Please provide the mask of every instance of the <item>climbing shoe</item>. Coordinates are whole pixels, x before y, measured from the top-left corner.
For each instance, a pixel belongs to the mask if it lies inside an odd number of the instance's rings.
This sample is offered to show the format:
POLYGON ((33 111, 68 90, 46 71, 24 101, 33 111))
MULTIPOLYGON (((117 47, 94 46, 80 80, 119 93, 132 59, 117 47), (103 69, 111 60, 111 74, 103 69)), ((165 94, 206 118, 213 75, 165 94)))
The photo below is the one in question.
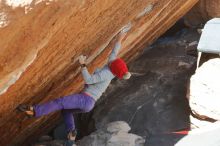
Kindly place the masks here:
POLYGON ((77 135, 77 131, 75 130, 71 131, 70 130, 67 134, 67 139, 73 141, 75 141, 77 135))
POLYGON ((27 115, 26 116, 30 118, 34 117, 34 111, 32 106, 23 104, 20 104, 16 109, 21 112, 23 112, 27 115))

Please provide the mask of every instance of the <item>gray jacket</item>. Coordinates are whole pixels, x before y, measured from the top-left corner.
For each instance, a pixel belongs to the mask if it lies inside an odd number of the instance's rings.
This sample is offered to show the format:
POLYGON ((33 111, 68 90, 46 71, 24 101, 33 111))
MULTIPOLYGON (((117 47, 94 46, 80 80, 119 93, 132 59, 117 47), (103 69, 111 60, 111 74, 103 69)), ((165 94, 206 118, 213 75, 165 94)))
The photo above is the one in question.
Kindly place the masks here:
POLYGON ((107 88, 113 78, 115 77, 110 70, 109 66, 107 65, 111 62, 116 59, 118 53, 121 47, 121 43, 119 42, 117 42, 111 53, 109 57, 108 64, 106 64, 103 68, 99 69, 96 70, 94 74, 92 74, 91 76, 86 67, 83 67, 82 69, 82 73, 84 80, 86 84, 86 85, 83 91, 94 98, 94 100, 98 100, 102 94, 107 88))

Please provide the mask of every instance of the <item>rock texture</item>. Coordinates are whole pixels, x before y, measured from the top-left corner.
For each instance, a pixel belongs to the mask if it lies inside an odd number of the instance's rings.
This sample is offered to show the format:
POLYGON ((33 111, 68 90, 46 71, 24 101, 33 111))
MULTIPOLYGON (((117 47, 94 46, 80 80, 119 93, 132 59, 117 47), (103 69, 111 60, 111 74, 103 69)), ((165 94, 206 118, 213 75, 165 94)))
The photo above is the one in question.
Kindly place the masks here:
POLYGON ((175 141, 170 132, 186 129, 190 129, 190 118, 189 120, 190 111, 187 98, 186 99, 187 87, 187 83, 193 73, 194 73, 196 65, 196 57, 188 55, 188 49, 192 50, 192 42, 198 41, 200 35, 195 31, 187 30, 183 30, 176 35, 171 37, 166 37, 159 40, 154 44, 146 49, 143 55, 142 55, 136 60, 130 64, 129 68, 132 73, 131 79, 124 81, 118 80, 113 82, 99 102, 93 112, 87 115, 82 114, 81 119, 83 120, 79 122, 82 132, 84 131, 102 127, 112 121, 122 120, 127 122, 131 127, 131 132, 146 138, 145 146, 170 146, 175 144, 182 136, 177 136, 175 141), (94 123, 96 127, 91 127, 94 123))
MULTIPOLYGON (((220 88, 219 84, 220 80, 219 76, 220 72, 220 58, 214 58, 216 59, 211 59, 202 64, 196 71, 196 73, 191 77, 189 91, 189 101, 191 109, 196 113, 202 116, 208 117, 219 121, 220 119, 220 109, 219 105, 220 99, 219 97, 220 93, 220 88)), ((199 123, 196 121, 192 121, 197 128, 199 128, 207 124, 206 122, 199 123)))
POLYGON ((201 24, 205 24, 206 22, 212 18, 216 17, 220 17, 220 0, 200 0, 190 11, 185 17, 185 22, 190 26, 197 27, 195 26, 200 26, 201 24))
POLYGON ((113 122, 109 124, 104 128, 100 129, 86 137, 81 140, 80 141, 77 145, 82 146, 144 146, 144 144, 145 140, 141 137, 137 135, 129 133, 128 132, 130 131, 130 127, 126 122, 120 121, 116 121, 118 122, 113 122))
POLYGON ((130 127, 126 122, 122 121, 117 121, 108 124, 96 131, 85 137, 76 143, 70 142, 72 141, 62 140, 48 140, 48 136, 44 136, 43 138, 44 140, 42 141, 42 138, 38 141, 41 141, 35 144, 32 145, 37 146, 77 146, 75 145, 80 146, 144 146, 145 141, 144 138, 141 137, 137 135, 130 133, 129 132, 131 128, 130 127))
POLYGON ((59 115, 56 114, 38 119, 28 120, 22 115, 16 113, 15 109, 19 103, 41 103, 62 96, 80 91, 83 83, 79 71, 79 67, 77 61, 78 56, 82 53, 89 56, 89 68, 91 72, 97 67, 104 64, 107 56, 111 50, 111 46, 106 47, 108 43, 120 30, 125 25, 130 22, 133 26, 124 42, 120 56, 122 56, 128 61, 133 59, 138 55, 145 45, 149 45, 169 28, 195 4, 199 0, 110 0, 47 0, 22 0, 24 1, 6 0, 0 2, 0 46, 1 50, 0 57, 0 137, 0 145, 22 145, 24 141, 30 141, 37 135, 48 132, 59 119, 59 115))

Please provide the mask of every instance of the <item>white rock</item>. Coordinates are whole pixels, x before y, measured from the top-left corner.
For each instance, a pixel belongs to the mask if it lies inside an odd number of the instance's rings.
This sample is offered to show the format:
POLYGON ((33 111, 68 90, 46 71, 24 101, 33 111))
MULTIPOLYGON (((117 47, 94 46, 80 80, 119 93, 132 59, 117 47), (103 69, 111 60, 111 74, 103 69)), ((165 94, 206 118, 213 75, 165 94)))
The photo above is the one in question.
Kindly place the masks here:
POLYGON ((107 127, 102 128, 104 129, 100 129, 86 137, 85 137, 81 140, 77 146, 144 146, 145 140, 140 136, 133 134, 127 132, 130 130, 130 126, 125 122, 121 121, 118 121, 108 124, 107 127))
POLYGON ((124 132, 120 132, 116 134, 111 137, 112 138, 108 140, 107 146, 142 146, 140 145, 144 144, 144 139, 141 137, 134 134, 129 134, 124 132), (138 142, 138 143, 135 142, 139 141, 138 142))
POLYGON ((190 94, 189 98, 190 104, 191 109, 201 115, 205 115, 211 118, 218 120, 220 120, 220 58, 215 58, 217 59, 212 59, 204 63, 201 67, 197 69, 196 74, 191 77, 190 84, 190 94))
POLYGON ((117 122, 113 122, 107 125, 107 131, 113 133, 121 131, 125 132, 129 132, 131 128, 130 127, 126 122, 122 121, 115 121, 117 122))

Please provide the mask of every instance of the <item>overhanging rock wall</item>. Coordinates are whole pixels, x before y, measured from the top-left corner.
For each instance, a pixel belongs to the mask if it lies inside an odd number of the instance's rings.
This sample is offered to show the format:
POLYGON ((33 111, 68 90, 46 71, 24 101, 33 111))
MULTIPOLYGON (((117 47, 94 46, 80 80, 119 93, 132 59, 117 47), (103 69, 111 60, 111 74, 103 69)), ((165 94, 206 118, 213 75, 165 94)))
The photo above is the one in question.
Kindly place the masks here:
POLYGON ((59 118, 59 114, 53 114, 49 116, 38 119, 26 119, 24 115, 16 113, 15 109, 18 104, 25 103, 41 103, 62 96, 78 92, 82 89, 83 84, 77 60, 78 56, 82 53, 89 56, 89 67, 90 71, 104 64, 112 46, 106 47, 111 38, 125 25, 131 22, 133 26, 123 43, 120 55, 129 61, 136 57, 144 46, 149 45, 169 28, 193 6, 199 0, 110 0, 44 0, 30 0, 20 1, 6 0, 0 2, 0 100, 0 145, 21 145, 31 140, 37 135, 48 132, 52 128, 59 118))
POLYGON ((219 9, 220 4, 220 0, 200 0, 190 11, 185 17, 185 21, 189 26, 193 26, 196 27, 202 25, 200 24, 204 24, 209 20, 215 17, 220 17, 220 7, 219 9))

